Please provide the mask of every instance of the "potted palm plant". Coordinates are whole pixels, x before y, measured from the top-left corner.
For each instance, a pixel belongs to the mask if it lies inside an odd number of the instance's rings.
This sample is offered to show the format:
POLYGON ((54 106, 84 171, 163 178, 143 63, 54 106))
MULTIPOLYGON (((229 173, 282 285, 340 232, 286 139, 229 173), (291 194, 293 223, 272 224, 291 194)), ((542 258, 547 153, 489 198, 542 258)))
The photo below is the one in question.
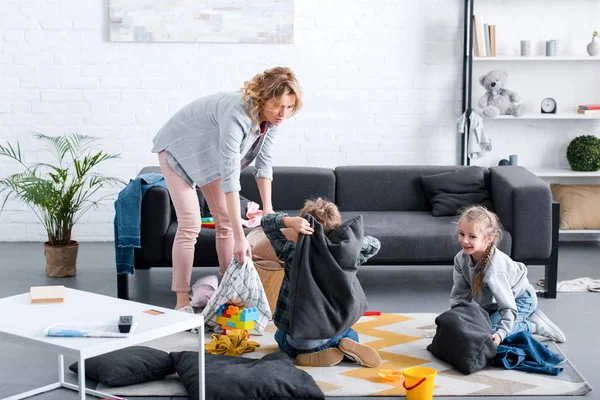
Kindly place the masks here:
POLYGON ((119 154, 108 154, 102 151, 94 152, 90 150, 97 138, 75 133, 58 136, 48 136, 37 132, 34 137, 43 141, 54 157, 56 163, 26 163, 22 156, 20 143, 0 145, 0 156, 5 156, 17 162, 23 167, 23 171, 0 180, 0 194, 5 194, 0 212, 4 210, 7 200, 12 197, 23 201, 33 212, 46 230, 48 241, 44 243, 44 251, 46 259, 46 272, 48 276, 55 277, 75 276, 76 270, 76 262, 79 243, 71 239, 73 226, 88 211, 109 195, 98 198, 97 191, 106 186, 113 186, 124 182, 117 178, 105 176, 96 172, 95 168, 105 161, 119 157, 119 154))

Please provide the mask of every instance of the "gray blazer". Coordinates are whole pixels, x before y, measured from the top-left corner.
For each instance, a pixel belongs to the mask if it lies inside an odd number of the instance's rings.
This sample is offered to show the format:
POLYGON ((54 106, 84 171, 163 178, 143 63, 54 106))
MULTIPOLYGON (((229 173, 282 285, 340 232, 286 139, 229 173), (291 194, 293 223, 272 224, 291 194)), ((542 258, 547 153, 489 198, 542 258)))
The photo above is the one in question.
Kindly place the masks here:
POLYGON ((268 122, 266 133, 260 136, 259 128, 253 129, 248 110, 242 99, 242 92, 223 92, 200 98, 182 108, 161 128, 153 140, 153 153, 165 151, 170 166, 192 186, 202 186, 222 177, 221 187, 225 193, 240 191, 240 172, 256 158, 254 177, 272 179, 272 151, 276 128, 268 122))

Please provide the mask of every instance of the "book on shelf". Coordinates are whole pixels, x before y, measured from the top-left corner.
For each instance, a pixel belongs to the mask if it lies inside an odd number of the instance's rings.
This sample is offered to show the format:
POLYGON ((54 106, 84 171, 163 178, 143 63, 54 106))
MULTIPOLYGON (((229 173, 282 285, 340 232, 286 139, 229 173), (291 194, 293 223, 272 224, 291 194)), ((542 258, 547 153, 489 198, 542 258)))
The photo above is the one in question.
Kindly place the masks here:
POLYGON ((486 56, 490 56, 491 55, 490 48, 490 37, 489 24, 485 23, 484 24, 484 28, 485 44, 485 48, 486 52, 485 54, 486 56))
POLYGON ((83 323, 57 322, 44 329, 44 334, 47 336, 60 337, 78 337, 101 338, 127 338, 134 332, 137 326, 137 322, 133 322, 130 331, 127 333, 120 333, 118 326, 118 321, 116 320, 112 323, 95 323, 87 322, 83 323))
POLYGON ((482 57, 486 56, 485 36, 484 32, 483 19, 482 15, 476 14, 474 17, 475 45, 476 43, 475 54, 477 56, 482 57))
POLYGON ((589 115, 600 115, 600 109, 591 109, 587 110, 583 109, 578 109, 578 111, 576 111, 580 114, 589 115))
POLYGON ((473 17, 474 36, 473 34, 473 54, 477 57, 496 56, 496 25, 489 24, 483 22, 483 16, 476 13, 473 17))
POLYGON ((578 108, 580 110, 600 110, 600 104, 590 104, 586 105, 579 105, 578 108))
POLYGON ((57 285, 55 286, 36 286, 30 287, 30 303, 55 303, 64 302, 65 291, 65 287, 61 285, 57 285))
POLYGON ((489 25, 490 46, 490 56, 496 57, 496 25, 489 25))

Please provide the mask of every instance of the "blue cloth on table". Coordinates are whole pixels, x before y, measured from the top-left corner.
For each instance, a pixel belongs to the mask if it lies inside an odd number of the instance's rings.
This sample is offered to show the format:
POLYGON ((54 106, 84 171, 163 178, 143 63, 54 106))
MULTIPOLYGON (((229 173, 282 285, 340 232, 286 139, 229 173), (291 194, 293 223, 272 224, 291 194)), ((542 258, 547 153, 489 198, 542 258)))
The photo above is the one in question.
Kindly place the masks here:
POLYGON ((151 187, 159 186, 166 187, 163 175, 156 173, 149 173, 140 175, 130 181, 125 188, 121 190, 115 203, 114 236, 117 274, 123 274, 127 273, 134 274, 134 248, 141 248, 140 232, 141 222, 141 210, 142 198, 151 187))
POLYGON ((507 369, 515 369, 527 372, 540 373, 551 375, 559 375, 563 370, 563 368, 555 366, 565 360, 562 355, 554 353, 547 348, 547 346, 539 342, 527 331, 522 331, 506 337, 498 348, 496 356, 493 362, 495 366, 503 367, 507 369))

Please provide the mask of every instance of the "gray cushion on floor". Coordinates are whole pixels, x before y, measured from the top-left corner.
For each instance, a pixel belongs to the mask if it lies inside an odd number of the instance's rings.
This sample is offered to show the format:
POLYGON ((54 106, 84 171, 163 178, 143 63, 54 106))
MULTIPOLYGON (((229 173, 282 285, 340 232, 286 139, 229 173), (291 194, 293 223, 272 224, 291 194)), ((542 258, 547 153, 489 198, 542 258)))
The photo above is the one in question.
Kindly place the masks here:
MULTIPOLYGON (((113 387, 127 386, 146 382, 154 380, 162 380, 167 375, 174 373, 174 367, 169 354, 163 351, 143 346, 134 346, 119 350, 85 360, 85 371, 86 377, 100 382, 106 386, 113 387)), ((73 373, 78 373, 78 361, 68 367, 73 373)))
POLYGON ((437 357, 449 363, 464 374, 470 374, 480 370, 492 362, 496 354, 497 349, 491 337, 492 327, 488 313, 476 303, 462 303, 436 317, 435 322, 437 326, 435 335, 427 349, 437 357))
MULTIPOLYGON (((434 217, 429 211, 415 212, 355 212, 347 211, 341 213, 344 222, 358 215, 363 215, 364 234, 376 237, 381 241, 381 248, 378 254, 369 260, 369 264, 376 265, 380 263, 390 263, 399 258, 398 254, 402 254, 402 258, 408 263, 416 261, 423 262, 438 262, 452 260, 461 249, 457 240, 457 227, 455 223, 456 217, 434 217)), ((505 230, 503 239, 498 248, 507 254, 511 254, 512 235, 505 230)))
POLYGON ((473 167, 462 168, 452 172, 447 172, 431 175, 421 176, 421 183, 425 194, 429 200, 432 206, 432 214, 435 216, 455 216, 461 209, 471 205, 480 204, 493 211, 490 196, 486 188, 486 184, 484 176, 485 168, 473 166, 473 167))
MULTIPOLYGON (((295 367, 291 359, 284 353, 279 352, 269 354, 259 359, 254 359, 205 353, 205 398, 213 400, 227 400, 268 399, 272 400, 297 398, 308 399, 324 399, 325 396, 312 377, 306 372, 295 367)), ((188 398, 194 400, 199 398, 198 359, 198 352, 186 351, 170 353, 177 372, 188 393, 188 398)))

